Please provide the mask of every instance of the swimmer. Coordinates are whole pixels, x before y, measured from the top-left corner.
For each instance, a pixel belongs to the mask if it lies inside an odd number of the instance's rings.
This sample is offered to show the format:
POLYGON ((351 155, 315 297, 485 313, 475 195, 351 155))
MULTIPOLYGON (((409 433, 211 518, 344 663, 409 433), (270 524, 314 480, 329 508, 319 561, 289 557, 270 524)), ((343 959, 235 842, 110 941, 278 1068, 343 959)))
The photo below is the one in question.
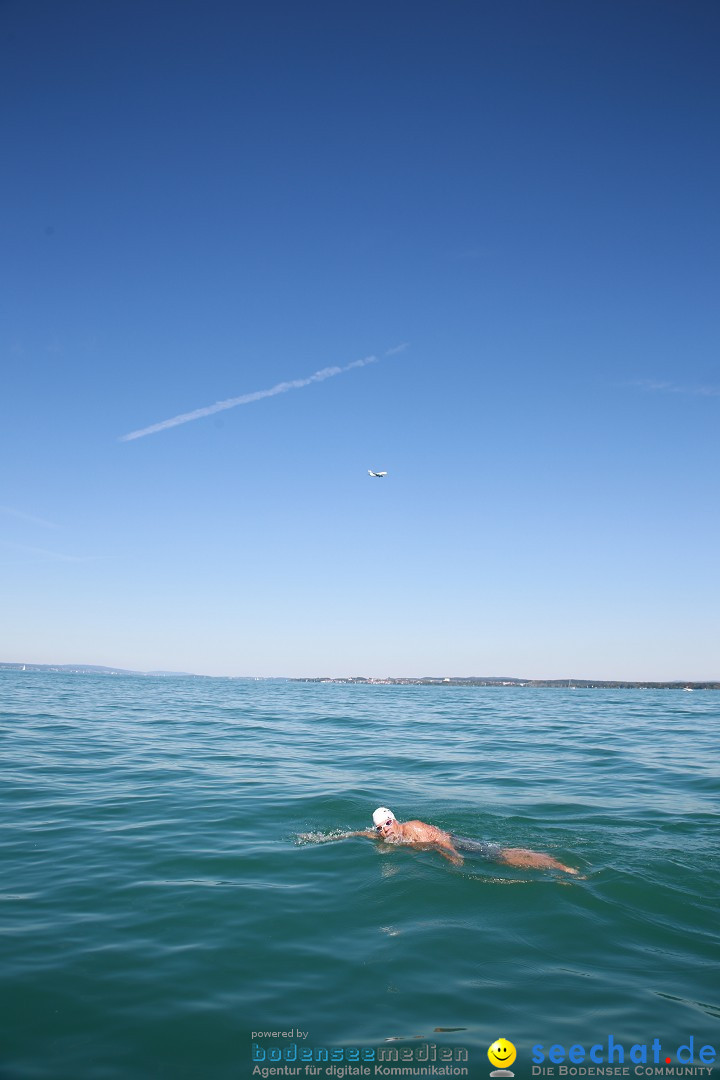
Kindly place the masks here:
POLYGON ((363 836, 395 844, 406 844, 436 851, 455 865, 462 865, 464 860, 457 846, 471 852, 476 852, 510 866, 561 870, 572 875, 577 875, 579 871, 565 865, 548 855, 521 848, 503 848, 498 845, 456 837, 441 829, 418 820, 402 823, 398 821, 392 811, 382 806, 373 812, 374 829, 348 834, 352 836, 363 836))

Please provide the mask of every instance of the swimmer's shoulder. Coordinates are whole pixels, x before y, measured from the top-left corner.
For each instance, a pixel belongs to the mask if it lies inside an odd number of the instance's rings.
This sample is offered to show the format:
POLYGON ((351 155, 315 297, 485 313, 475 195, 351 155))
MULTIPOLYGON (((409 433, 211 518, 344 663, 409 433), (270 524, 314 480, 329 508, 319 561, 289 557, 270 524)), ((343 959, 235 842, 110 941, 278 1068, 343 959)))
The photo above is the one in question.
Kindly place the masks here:
POLYGON ((445 839, 449 838, 449 834, 435 826, 429 824, 418 820, 413 820, 403 824, 408 829, 408 833, 419 839, 445 839))

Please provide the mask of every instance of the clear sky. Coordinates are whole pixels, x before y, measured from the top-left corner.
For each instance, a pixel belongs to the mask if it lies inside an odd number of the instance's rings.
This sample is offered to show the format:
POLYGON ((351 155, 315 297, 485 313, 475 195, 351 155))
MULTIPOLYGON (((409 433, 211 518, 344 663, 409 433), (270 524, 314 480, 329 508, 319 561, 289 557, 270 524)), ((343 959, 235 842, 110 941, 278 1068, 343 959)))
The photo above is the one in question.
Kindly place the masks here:
POLYGON ((0 6, 2 145, 2 475, 0 483, 0 661, 99 664, 232 675, 500 676, 695 679, 720 678, 719 485, 720 357, 718 351, 720 8, 716 0, 411 0, 226 2, 222 0, 5 0, 0 6))

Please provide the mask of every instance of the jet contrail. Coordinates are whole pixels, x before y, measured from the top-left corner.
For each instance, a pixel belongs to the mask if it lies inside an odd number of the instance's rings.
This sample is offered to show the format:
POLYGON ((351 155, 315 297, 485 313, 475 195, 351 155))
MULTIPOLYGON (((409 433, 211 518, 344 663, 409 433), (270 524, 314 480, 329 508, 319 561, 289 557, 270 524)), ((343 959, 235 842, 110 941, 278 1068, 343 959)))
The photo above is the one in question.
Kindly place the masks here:
MULTIPOLYGON (((333 366, 322 369, 308 377, 280 383, 269 389, 253 392, 219 402, 169 419, 119 437, 119 441, 130 441, 229 409, 300 388, 379 361, 380 357, 372 355, 353 362, 344 367, 333 366)), ((385 356, 394 355, 408 347, 404 344, 386 352, 385 356)))

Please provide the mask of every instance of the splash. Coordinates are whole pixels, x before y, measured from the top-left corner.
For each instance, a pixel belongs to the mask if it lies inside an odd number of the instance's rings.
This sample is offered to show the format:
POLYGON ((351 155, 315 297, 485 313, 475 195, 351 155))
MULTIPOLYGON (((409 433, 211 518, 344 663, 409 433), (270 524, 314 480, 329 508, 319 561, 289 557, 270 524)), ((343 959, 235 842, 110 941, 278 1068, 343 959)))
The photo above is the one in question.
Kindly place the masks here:
POLYGON ((325 832, 317 831, 297 834, 295 841, 295 845, 318 844, 332 842, 352 836, 353 834, 347 830, 336 829, 325 832))

